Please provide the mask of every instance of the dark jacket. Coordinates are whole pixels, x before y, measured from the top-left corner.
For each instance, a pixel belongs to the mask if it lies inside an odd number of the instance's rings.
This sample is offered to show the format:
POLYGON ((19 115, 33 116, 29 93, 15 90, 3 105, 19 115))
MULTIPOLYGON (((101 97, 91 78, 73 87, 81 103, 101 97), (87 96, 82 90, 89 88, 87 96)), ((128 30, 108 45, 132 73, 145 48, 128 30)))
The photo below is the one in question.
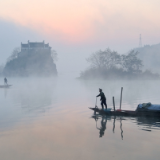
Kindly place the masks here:
POLYGON ((101 91, 99 95, 96 96, 99 97, 100 95, 101 99, 100 98, 101 101, 106 100, 105 94, 102 92, 101 91))

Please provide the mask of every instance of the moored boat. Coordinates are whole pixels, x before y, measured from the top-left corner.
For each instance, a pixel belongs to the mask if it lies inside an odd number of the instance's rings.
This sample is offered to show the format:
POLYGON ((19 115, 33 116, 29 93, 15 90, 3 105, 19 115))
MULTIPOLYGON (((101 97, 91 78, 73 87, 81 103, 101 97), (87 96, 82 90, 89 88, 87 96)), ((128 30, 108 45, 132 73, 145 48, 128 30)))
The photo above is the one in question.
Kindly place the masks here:
POLYGON ((89 108, 94 111, 95 115, 96 113, 109 115, 120 116, 159 116, 160 118, 160 105, 148 103, 142 103, 144 104, 140 104, 138 105, 136 110, 135 111, 127 110, 122 110, 120 109, 113 111, 109 109, 105 109, 103 110, 98 108, 98 107, 93 108, 89 108))

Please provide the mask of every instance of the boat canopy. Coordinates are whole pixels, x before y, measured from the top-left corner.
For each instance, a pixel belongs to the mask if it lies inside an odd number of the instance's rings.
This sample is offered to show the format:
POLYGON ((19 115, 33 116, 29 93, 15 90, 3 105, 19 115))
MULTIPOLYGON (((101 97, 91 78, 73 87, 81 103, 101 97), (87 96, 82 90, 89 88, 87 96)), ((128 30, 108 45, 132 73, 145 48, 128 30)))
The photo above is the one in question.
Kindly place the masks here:
POLYGON ((137 106, 137 110, 141 110, 142 109, 147 110, 160 111, 160 104, 151 104, 150 102, 148 103, 144 103, 140 104, 137 106))

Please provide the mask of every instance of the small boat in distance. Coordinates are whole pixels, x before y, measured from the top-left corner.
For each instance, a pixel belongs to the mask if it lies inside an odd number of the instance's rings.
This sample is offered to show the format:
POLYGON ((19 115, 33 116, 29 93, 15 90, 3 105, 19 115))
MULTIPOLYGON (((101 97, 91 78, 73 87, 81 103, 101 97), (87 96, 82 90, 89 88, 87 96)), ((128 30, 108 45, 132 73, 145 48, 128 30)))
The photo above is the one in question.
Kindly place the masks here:
POLYGON ((9 88, 13 85, 0 85, 0 88, 9 88))
POLYGON ((160 117, 160 105, 155 104, 151 104, 149 101, 149 103, 145 103, 141 104, 138 105, 136 110, 134 111, 128 110, 124 110, 118 109, 114 111, 112 111, 109 109, 105 109, 103 110, 96 107, 94 108, 88 108, 92 110, 93 110, 95 114, 98 113, 104 115, 104 114, 106 115, 121 116, 156 116, 160 117))

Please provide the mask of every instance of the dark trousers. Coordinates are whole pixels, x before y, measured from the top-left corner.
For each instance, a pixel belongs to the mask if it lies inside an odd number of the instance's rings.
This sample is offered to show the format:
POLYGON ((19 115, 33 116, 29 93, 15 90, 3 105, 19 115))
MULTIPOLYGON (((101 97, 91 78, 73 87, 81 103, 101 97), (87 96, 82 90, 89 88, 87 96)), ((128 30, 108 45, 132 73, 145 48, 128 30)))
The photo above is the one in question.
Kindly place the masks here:
POLYGON ((105 100, 101 100, 101 105, 103 110, 104 109, 103 105, 105 105, 106 110, 107 109, 106 98, 105 100))

